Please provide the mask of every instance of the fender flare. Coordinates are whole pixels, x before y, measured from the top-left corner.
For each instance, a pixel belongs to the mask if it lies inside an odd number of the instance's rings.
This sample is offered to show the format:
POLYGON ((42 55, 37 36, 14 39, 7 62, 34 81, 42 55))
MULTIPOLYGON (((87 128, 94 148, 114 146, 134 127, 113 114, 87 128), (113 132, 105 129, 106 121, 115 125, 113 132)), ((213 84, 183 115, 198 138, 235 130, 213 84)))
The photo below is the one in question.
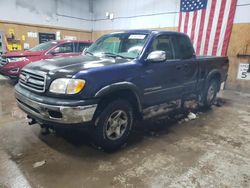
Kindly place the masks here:
POLYGON ((207 76, 206 78, 206 82, 207 82, 213 77, 216 75, 219 75, 221 79, 221 74, 220 70, 216 69, 215 69, 211 71, 210 71, 207 76))
POLYGON ((123 81, 125 82, 117 82, 103 87, 99 90, 96 92, 95 97, 101 97, 105 96, 114 92, 117 92, 123 90, 129 90, 135 95, 138 106, 139 111, 141 112, 142 110, 141 99, 139 90, 136 85, 131 82, 123 81))
MULTIPOLYGON (((216 69, 215 69, 211 71, 210 71, 207 76, 205 82, 206 84, 204 85, 208 85, 209 82, 215 75, 219 75, 220 79, 221 79, 221 75, 222 77, 220 70, 216 69)), ((218 90, 219 92, 221 81, 221 80, 219 80, 219 86, 218 90)))

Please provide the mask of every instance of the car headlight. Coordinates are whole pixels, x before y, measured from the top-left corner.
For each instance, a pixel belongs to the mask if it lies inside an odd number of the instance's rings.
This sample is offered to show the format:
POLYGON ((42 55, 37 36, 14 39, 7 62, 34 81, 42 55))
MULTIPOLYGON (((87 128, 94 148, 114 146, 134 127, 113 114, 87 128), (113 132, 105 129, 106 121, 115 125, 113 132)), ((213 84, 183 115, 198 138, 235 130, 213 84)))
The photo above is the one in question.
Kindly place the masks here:
POLYGON ((62 94, 74 94, 78 93, 84 88, 85 84, 85 80, 77 79, 76 79, 61 78, 54 80, 50 86, 49 91, 53 93, 62 94))
POLYGON ((7 58, 7 61, 11 63, 11 62, 15 62, 24 61, 28 59, 25 57, 9 57, 11 58, 7 58))

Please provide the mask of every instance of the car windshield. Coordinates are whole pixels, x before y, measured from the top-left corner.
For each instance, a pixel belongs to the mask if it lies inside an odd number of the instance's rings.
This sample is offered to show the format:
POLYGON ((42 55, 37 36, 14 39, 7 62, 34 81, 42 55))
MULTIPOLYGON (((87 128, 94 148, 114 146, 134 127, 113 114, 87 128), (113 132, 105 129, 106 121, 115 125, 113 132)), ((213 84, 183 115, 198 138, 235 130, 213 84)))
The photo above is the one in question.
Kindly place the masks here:
POLYGON ((34 52, 38 52, 47 50, 56 45, 57 44, 59 43, 55 41, 50 41, 48 42, 42 43, 38 45, 33 48, 32 48, 29 50, 28 51, 34 52))
POLYGON ((98 56, 109 56, 116 57, 133 59, 138 57, 141 53, 145 43, 148 36, 147 34, 141 33, 116 33, 114 34, 106 35, 102 37, 99 39, 88 48, 89 49, 85 51, 85 54, 88 54, 98 56))

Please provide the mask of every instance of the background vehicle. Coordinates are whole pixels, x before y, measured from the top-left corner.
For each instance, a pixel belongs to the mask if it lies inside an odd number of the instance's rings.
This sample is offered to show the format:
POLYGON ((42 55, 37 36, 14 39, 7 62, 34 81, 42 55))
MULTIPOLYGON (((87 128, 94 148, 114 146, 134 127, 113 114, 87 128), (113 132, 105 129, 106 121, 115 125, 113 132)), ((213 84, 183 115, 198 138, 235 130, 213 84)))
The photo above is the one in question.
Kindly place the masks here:
POLYGON ((11 78, 17 78, 19 74, 21 69, 26 65, 32 62, 44 59, 48 59, 56 57, 75 56, 80 55, 83 51, 83 50, 91 45, 91 41, 73 40, 60 40, 56 41, 51 41, 40 44, 33 48, 27 51, 21 52, 13 52, 7 53, 2 55, 0 59, 0 73, 7 76, 11 78))
POLYGON ((90 129, 95 143, 105 149, 113 149, 119 147, 127 140, 135 119, 144 119, 163 114, 182 105, 178 102, 196 98, 204 106, 212 106, 222 82, 226 80, 228 68, 228 57, 196 57, 190 39, 184 34, 175 32, 161 31, 137 30, 116 33, 104 36, 99 39, 85 52, 86 56, 81 56, 68 58, 54 59, 53 66, 49 60, 40 61, 26 66, 21 72, 19 82, 16 86, 16 96, 19 107, 27 113, 32 123, 37 122, 43 126, 69 125, 73 127, 77 125, 84 126, 91 124, 90 129))

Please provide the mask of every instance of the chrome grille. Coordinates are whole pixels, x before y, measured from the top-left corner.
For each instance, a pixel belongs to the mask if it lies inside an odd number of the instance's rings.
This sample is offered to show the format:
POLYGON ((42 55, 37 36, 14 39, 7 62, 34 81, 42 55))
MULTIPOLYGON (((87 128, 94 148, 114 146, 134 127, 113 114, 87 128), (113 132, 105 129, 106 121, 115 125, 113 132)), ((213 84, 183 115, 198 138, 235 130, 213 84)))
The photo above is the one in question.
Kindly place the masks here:
POLYGON ((6 65, 8 62, 7 58, 2 56, 0 58, 0 67, 6 65))
POLYGON ((21 73, 19 77, 19 81, 20 85, 30 90, 35 91, 41 93, 45 91, 45 85, 46 79, 45 75, 43 75, 31 72, 23 71, 21 71, 21 73))

